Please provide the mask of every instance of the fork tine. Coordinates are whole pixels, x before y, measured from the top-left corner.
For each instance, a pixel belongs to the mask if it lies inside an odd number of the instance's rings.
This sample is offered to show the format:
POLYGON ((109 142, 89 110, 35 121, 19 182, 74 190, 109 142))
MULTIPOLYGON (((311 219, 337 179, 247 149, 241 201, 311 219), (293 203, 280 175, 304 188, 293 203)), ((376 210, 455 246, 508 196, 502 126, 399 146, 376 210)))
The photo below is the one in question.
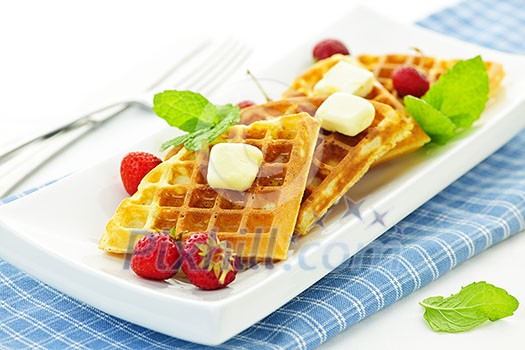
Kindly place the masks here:
POLYGON ((206 63, 199 68, 198 71, 194 72, 188 77, 185 80, 181 79, 172 86, 180 88, 181 86, 190 87, 194 90, 196 90, 195 86, 202 85, 201 82, 216 74, 224 63, 230 61, 243 47, 240 43, 236 42, 227 41, 226 44, 220 44, 218 51, 212 52, 209 59, 202 61, 206 63))
POLYGON ((154 90, 161 85, 173 75, 177 71, 191 61, 191 59, 210 43, 210 39, 202 42, 185 55, 184 57, 180 59, 170 68, 161 76, 146 89, 146 91, 154 90))
POLYGON ((205 94, 209 93, 217 88, 236 70, 237 70, 242 63, 245 62, 251 53, 251 49, 245 48, 229 62, 222 67, 219 71, 217 75, 211 77, 208 82, 202 81, 200 87, 195 90, 201 91, 205 94))
POLYGON ((115 107, 119 107, 120 111, 137 104, 151 109, 151 93, 161 85, 165 85, 168 80, 173 78, 175 74, 180 76, 179 67, 189 68, 187 76, 178 80, 180 84, 190 82, 194 85, 199 85, 208 92, 217 87, 247 58, 250 51, 243 44, 230 40, 209 52, 207 58, 203 58, 200 62, 205 62, 206 66, 194 60, 197 56, 202 57, 206 54, 202 50, 207 43, 199 45, 171 68, 147 90, 125 101, 119 100, 117 104, 111 104, 95 112, 89 113, 55 130, 55 136, 44 139, 37 137, 17 147, 13 152, 13 159, 9 159, 10 164, 0 164, 0 173, 10 175, 8 179, 0 174, 0 198, 14 190, 16 184, 20 183, 32 174, 43 162, 57 153, 62 149, 99 125, 115 116, 115 107), (18 161, 14 152, 23 152, 27 156, 23 159, 24 168, 11 162, 18 161), (34 146, 40 152, 30 152, 34 146), (194 67, 186 67, 193 65, 188 62, 193 63, 194 67))
MULTIPOLYGON (((218 63, 228 51, 232 45, 235 45, 235 43, 231 41, 225 41, 219 45, 215 45, 215 47, 207 51, 209 51, 205 57, 199 57, 195 63, 195 59, 193 63, 194 66, 187 70, 185 74, 178 76, 176 80, 170 82, 169 87, 179 89, 185 86, 189 86, 188 82, 194 82, 196 79, 196 75, 200 76, 204 75, 203 70, 209 70, 211 65, 212 66, 218 63)), ((202 54, 198 56, 202 56, 202 54)))
MULTIPOLYGON (((197 56, 199 56, 188 69, 185 69, 183 75, 179 75, 178 79, 168 85, 164 84, 159 88, 170 89, 185 90, 185 89, 203 93, 208 93, 212 91, 211 87, 216 88, 222 82, 236 69, 238 69, 240 64, 245 61, 251 52, 251 49, 238 41, 229 39, 224 41, 210 49, 205 53, 199 52, 197 56)), ((135 97, 135 102, 148 108, 149 109, 153 100, 151 94, 157 92, 155 90, 149 91, 142 95, 135 97)))

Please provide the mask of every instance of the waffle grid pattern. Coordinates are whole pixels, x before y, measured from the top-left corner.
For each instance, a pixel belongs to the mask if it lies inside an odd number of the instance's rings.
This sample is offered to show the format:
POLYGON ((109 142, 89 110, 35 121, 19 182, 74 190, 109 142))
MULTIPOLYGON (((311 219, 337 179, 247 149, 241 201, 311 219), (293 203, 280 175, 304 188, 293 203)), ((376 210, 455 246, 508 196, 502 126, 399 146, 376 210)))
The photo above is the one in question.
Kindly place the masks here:
MULTIPOLYGON (((499 151, 401 222, 366 249, 267 317, 217 348, 222 349, 313 349, 354 324, 419 289, 474 256, 523 229, 525 213, 525 134, 521 133, 499 151)), ((0 260, 0 338, 0 349, 139 349, 194 349, 209 348, 167 336, 119 319, 75 299, 35 279, 4 261, 0 260)), ((525 33, 525 13, 522 0, 480 0, 462 2, 421 21, 420 25, 468 40, 513 52, 525 53, 525 45, 521 33, 525 33)), ((0 200, 0 204, 19 198, 22 194, 0 200)), ((380 330, 378 336, 388 336, 388 331, 380 330)))
MULTIPOLYGON (((419 55, 390 54, 377 56, 373 55, 364 55, 358 56, 359 61, 368 69, 373 72, 376 77, 383 86, 397 98, 398 96, 393 84, 391 77, 395 69, 403 65, 414 66, 419 68, 425 72, 431 84, 435 83, 439 78, 443 74, 455 64, 459 60, 447 60, 431 57, 426 57, 419 55)), ((485 62, 489 78, 489 82, 491 95, 495 94, 505 74, 502 65, 492 62, 485 62)))
MULTIPOLYGON (((431 140, 412 117, 408 115, 404 106, 392 93, 379 82, 375 82, 371 92, 366 97, 367 99, 383 103, 388 105, 395 109, 410 127, 412 131, 392 149, 384 155, 381 159, 377 161, 377 164, 396 158, 402 155, 410 153, 420 148, 431 140)), ((353 59, 341 54, 336 54, 328 58, 319 61, 297 77, 288 90, 284 92, 283 97, 286 98, 300 96, 305 96, 312 97, 315 86, 327 71, 340 61, 353 59)))
POLYGON ((134 230, 142 231, 169 230, 174 228, 177 233, 186 232, 182 238, 199 231, 215 231, 221 239, 228 240, 240 255, 247 258, 275 259, 280 260, 285 258, 295 222, 297 212, 305 182, 312 151, 317 134, 316 121, 304 113, 264 122, 256 123, 249 126, 240 125, 232 127, 220 142, 245 143, 259 148, 263 154, 263 162, 252 187, 244 192, 211 188, 206 181, 209 152, 213 146, 196 152, 183 149, 148 174, 140 185, 137 193, 123 201, 108 226, 107 231, 101 241, 101 248, 112 251, 114 246, 107 240, 114 236, 124 236, 119 249, 131 250, 140 235, 133 235, 134 230))
MULTIPOLYGON (((391 150, 398 141, 404 138, 410 131, 411 125, 389 106, 375 101, 371 101, 376 111, 376 115, 371 126, 364 131, 353 137, 346 136, 336 132, 332 132, 321 129, 318 139, 309 173, 306 190, 303 197, 295 230, 298 234, 307 234, 318 219, 322 217, 335 202, 367 172, 371 165, 391 150)), ((296 97, 252 107, 245 109, 241 116, 241 122, 248 124, 257 120, 266 120, 273 117, 289 113, 307 112, 312 116, 325 98, 305 97, 296 97)), ((391 96, 386 90, 374 89, 378 98, 391 96)))

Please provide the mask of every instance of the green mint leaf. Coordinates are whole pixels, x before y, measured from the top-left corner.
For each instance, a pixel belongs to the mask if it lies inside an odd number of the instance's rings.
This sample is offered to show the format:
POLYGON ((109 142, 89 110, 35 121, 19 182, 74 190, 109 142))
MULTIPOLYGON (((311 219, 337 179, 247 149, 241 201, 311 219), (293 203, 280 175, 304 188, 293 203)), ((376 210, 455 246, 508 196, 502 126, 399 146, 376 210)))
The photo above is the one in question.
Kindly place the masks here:
POLYGON ((222 134, 231 126, 237 122, 240 118, 240 109, 237 107, 230 104, 222 106, 217 106, 218 112, 218 118, 220 121, 211 128, 191 139, 184 144, 187 149, 197 150, 201 148, 204 139, 206 143, 210 143, 222 134))
POLYGON ((431 138, 435 142, 439 144, 444 144, 454 137, 457 127, 449 118, 424 100, 411 96, 406 96, 404 99, 405 106, 408 112, 431 138))
POLYGON ((231 126, 238 122, 240 118, 241 111, 239 107, 228 104, 229 105, 218 106, 219 114, 219 118, 220 120, 210 132, 209 137, 213 140, 223 133, 231 126))
POLYGON ((167 149, 172 146, 178 146, 182 144, 188 149, 197 150, 201 148, 202 144, 202 140, 207 140, 206 134, 209 133, 212 128, 203 128, 192 133, 185 134, 165 142, 161 146, 161 152, 167 149))
POLYGON ((428 103, 450 118, 460 128, 468 128, 479 118, 488 100, 489 92, 489 82, 485 64, 479 55, 471 59, 458 62, 445 73, 439 79, 422 98, 428 103))
POLYGON ((461 129, 469 128, 480 116, 488 100, 489 92, 489 81, 485 65, 479 55, 469 60, 459 61, 444 74, 439 79, 436 83, 432 85, 425 95, 420 99, 407 95, 404 100, 408 112, 420 125, 431 138, 434 143, 443 144, 447 142, 461 129), (440 127, 438 123, 444 124, 440 127))
POLYGON ((449 117, 452 122, 456 125, 458 129, 465 129, 470 127, 475 121, 479 119, 479 115, 467 114, 457 114, 459 115, 454 115, 449 117))
POLYGON ((192 135, 192 136, 189 140, 184 143, 184 147, 187 149, 192 150, 200 150, 202 147, 204 143, 204 145, 214 140, 214 139, 209 138, 209 135, 213 128, 209 128, 211 129, 206 129, 192 135))
POLYGON ((240 109, 230 104, 226 105, 216 106, 211 103, 201 94, 188 91, 167 90, 154 96, 154 101, 153 110, 160 117, 167 121, 169 125, 176 127, 189 133, 164 142, 161 146, 161 151, 165 151, 168 147, 177 146, 183 144, 187 149, 194 150, 199 150, 204 143, 210 143, 240 119, 240 109))
POLYGON ((191 138, 191 134, 186 134, 182 135, 167 141, 161 144, 160 151, 162 152, 169 148, 169 147, 176 146, 177 146, 184 143, 190 139, 191 138))
POLYGON ((519 303, 516 298, 510 295, 503 289, 484 282, 475 282, 461 289, 461 291, 446 298, 439 296, 427 298, 419 304, 425 308, 424 317, 430 327, 437 332, 445 332, 454 333, 467 331, 476 327, 487 321, 495 321, 512 315, 517 310, 519 303))
POLYGON ((167 90, 163 92, 159 93, 154 96, 153 111, 170 125, 191 133, 203 128, 208 128, 217 122, 218 112, 217 108, 203 96, 201 94, 188 91, 167 90))
POLYGON ((197 150, 201 149, 202 145, 213 141, 222 134, 232 125, 236 123, 240 118, 240 110, 238 107, 228 104, 229 105, 214 106, 217 112, 215 120, 213 124, 199 125, 198 129, 187 134, 179 136, 165 142, 161 146, 161 151, 164 151, 170 147, 184 144, 185 147, 190 150, 197 150))

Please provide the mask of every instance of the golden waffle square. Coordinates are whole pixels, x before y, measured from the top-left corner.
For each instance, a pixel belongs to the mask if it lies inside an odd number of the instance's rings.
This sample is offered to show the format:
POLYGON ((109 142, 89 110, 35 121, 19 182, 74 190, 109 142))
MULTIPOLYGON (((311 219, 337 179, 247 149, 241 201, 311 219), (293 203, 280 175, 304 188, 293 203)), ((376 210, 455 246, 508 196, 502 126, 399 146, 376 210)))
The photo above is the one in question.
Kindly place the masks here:
MULTIPOLYGON (((363 55, 357 56, 358 61, 377 76, 376 77, 393 95, 397 97, 397 92, 395 91, 391 77, 395 69, 403 65, 408 65, 417 67, 425 72, 431 84, 435 83, 439 77, 454 65, 459 59, 448 60, 432 57, 424 57, 420 55, 390 54, 388 55, 363 55)), ((500 86, 505 74, 503 67, 500 63, 485 61, 489 80, 490 96, 494 96, 500 86)))
MULTIPOLYGON (((417 123, 415 120, 408 115, 402 103, 388 90, 380 83, 377 81, 372 90, 365 98, 386 104, 394 108, 411 128, 410 133, 402 140, 389 152, 376 161, 378 163, 383 162, 417 150, 430 141, 428 136, 417 123)), ((337 54, 319 61, 310 67, 293 81, 290 88, 283 93, 283 98, 302 96, 313 97, 314 86, 321 80, 324 74, 340 61, 345 60, 352 60, 348 56, 337 54)))
MULTIPOLYGON (((411 125, 390 106, 371 100, 376 112, 372 125, 352 138, 336 132, 320 131, 311 166, 295 229, 296 233, 304 235, 309 232, 318 219, 367 172, 370 166, 392 149, 397 143, 409 134, 411 125)), ((313 116, 326 97, 297 97, 246 108, 241 113, 241 123, 249 124, 260 120, 264 120, 289 113, 307 112, 313 116)))
POLYGON ((136 194, 123 200, 110 220, 99 243, 99 248, 114 253, 130 253, 140 236, 133 233, 138 229, 140 233, 175 229, 184 241, 191 233, 202 231, 215 231, 220 239, 229 241, 240 257, 249 260, 282 260, 286 258, 297 217, 319 131, 319 123, 305 112, 265 121, 256 122, 250 125, 235 125, 205 149, 195 152, 183 148, 151 171, 142 181, 136 194), (214 145, 222 142, 246 143, 257 147, 262 151, 264 158, 254 184, 247 191, 215 190, 208 185, 206 180, 209 151, 214 145))

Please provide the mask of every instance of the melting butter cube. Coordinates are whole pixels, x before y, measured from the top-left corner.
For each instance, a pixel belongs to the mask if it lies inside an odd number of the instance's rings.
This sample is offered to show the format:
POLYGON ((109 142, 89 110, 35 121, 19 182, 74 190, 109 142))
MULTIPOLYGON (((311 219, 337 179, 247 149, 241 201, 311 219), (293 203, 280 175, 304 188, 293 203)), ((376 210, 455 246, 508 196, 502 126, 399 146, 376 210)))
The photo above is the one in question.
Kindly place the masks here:
POLYGON ((315 85, 313 91, 315 96, 324 96, 340 91, 364 97, 368 95, 372 89, 375 79, 373 73, 364 68, 363 68, 348 60, 343 60, 336 64, 324 74, 322 79, 315 85))
POLYGON ((251 187, 259 170, 263 158, 263 154, 257 147, 241 143, 219 143, 212 148, 209 156, 209 160, 207 178, 208 183, 212 188, 244 191, 251 187))
POLYGON ((329 131, 335 131, 350 136, 355 136, 370 126, 375 116, 375 110, 372 104, 366 99, 344 92, 337 92, 328 97, 319 107, 315 115, 321 122, 322 128, 329 131))

